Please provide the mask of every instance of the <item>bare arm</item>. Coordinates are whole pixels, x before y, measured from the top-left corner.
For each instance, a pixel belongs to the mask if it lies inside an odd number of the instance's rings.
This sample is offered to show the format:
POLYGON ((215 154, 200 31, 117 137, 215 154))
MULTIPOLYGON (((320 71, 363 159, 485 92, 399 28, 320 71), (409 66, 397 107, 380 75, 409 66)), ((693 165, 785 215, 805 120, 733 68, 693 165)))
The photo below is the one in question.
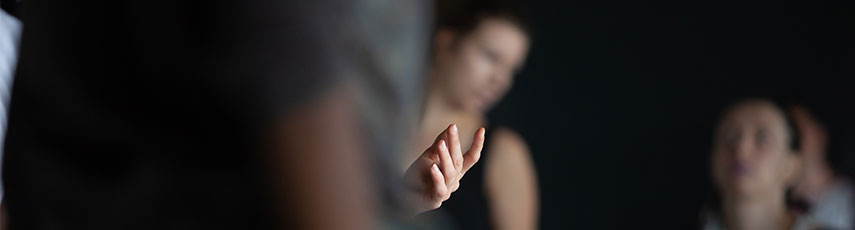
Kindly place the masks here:
POLYGON ((508 129, 498 129, 490 141, 490 156, 485 163, 486 177, 485 186, 493 226, 497 229, 512 229, 516 230, 537 229, 539 204, 537 179, 534 165, 528 147, 522 137, 508 129))

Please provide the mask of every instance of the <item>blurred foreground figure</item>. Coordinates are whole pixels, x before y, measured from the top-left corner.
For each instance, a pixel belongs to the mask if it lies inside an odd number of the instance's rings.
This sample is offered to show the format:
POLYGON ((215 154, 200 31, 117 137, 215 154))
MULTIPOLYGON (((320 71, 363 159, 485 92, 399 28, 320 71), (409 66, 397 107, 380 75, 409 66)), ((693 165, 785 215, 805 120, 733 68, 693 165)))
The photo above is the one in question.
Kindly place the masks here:
POLYGON ((830 229, 853 229, 853 219, 855 214, 853 192, 852 184, 847 180, 836 175, 827 161, 827 155, 828 133, 825 127, 806 107, 798 105, 791 108, 795 124, 798 128, 801 147, 800 152, 803 157, 802 173, 794 187, 793 194, 797 199, 806 201, 810 206, 806 215, 830 229))
MULTIPOLYGON (((520 11, 512 2, 503 0, 440 0, 435 14, 436 27, 432 39, 432 47, 425 110, 417 138, 414 152, 431 145, 437 132, 446 129, 453 131, 448 135, 463 137, 459 143, 451 143, 450 147, 459 153, 468 148, 472 134, 480 137, 481 127, 489 127, 484 135, 487 142, 480 163, 467 172, 464 180, 453 188, 454 195, 437 210, 423 217, 428 220, 450 220, 447 225, 468 229, 536 229, 538 221, 538 191, 534 165, 528 146, 522 136, 510 129, 490 122, 486 116, 487 111, 505 95, 512 85, 514 76, 522 67, 529 48, 529 31, 520 11), (448 123, 458 124, 449 128, 448 123)), ((468 154, 455 154, 454 158, 463 159, 469 158, 468 154)))
POLYGON ((408 170, 419 177, 406 183, 422 190, 409 190, 393 163, 404 147, 418 110, 427 23, 424 3, 417 1, 222 1, 191 2, 187 1, 73 1, 29 0, 22 10, 27 28, 23 35, 19 69, 14 88, 3 173, 11 229, 372 229, 407 225, 406 219, 448 199, 447 186, 460 180, 456 173, 438 170, 437 165, 448 164, 440 144, 459 141, 440 132, 435 145, 425 147, 420 161, 408 170))
POLYGON ((726 229, 731 230, 780 229, 816 229, 816 225, 808 219, 797 216, 788 206, 786 193, 792 186, 799 168, 800 160, 796 154, 798 148, 797 135, 785 110, 768 99, 748 99, 734 104, 725 111, 716 127, 711 158, 711 169, 718 196, 710 205, 703 229, 710 230, 726 229))

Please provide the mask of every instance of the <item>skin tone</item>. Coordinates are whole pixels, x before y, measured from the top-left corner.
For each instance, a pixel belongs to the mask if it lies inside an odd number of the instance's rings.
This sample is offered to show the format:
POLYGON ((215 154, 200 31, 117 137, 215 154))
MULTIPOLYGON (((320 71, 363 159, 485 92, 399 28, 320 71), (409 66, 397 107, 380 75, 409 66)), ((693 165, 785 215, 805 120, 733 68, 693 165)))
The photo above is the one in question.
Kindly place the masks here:
POLYGON ((794 223, 794 218, 787 210, 785 199, 785 192, 799 165, 799 160, 789 146, 791 137, 782 111, 769 102, 760 100, 749 100, 737 104, 727 110, 716 131, 712 160, 713 175, 722 197, 723 223, 730 229, 790 229, 794 223))
POLYGON ((419 156, 406 171, 405 176, 410 184, 410 190, 414 192, 412 198, 418 209, 416 213, 427 210, 439 208, 444 201, 450 198, 451 193, 459 188, 459 181, 468 170, 479 160, 481 151, 483 147, 485 130, 481 128, 476 132, 474 140, 467 152, 462 152, 458 129, 456 125, 451 125, 436 137, 432 145, 419 156))
MULTIPOLYGON (((425 112, 415 143, 419 146, 431 146, 435 143, 434 136, 436 132, 445 129, 449 123, 458 124, 462 144, 474 142, 469 138, 482 136, 480 127, 486 126, 485 112, 506 94, 511 85, 515 71, 520 68, 528 51, 528 38, 516 24, 500 18, 486 18, 472 31, 462 34, 449 29, 439 28, 434 38, 433 61, 431 65, 429 83, 425 112)), ((536 178, 528 147, 523 139, 512 130, 500 128, 495 130, 488 143, 491 150, 489 161, 485 162, 485 194, 490 206, 489 214, 496 229, 537 229, 538 202, 536 178)))
POLYGON ((803 170, 794 189, 793 195, 808 202, 813 203, 830 187, 834 177, 834 173, 826 160, 826 146, 828 141, 827 132, 824 126, 817 120, 813 116, 807 109, 801 106, 794 106, 790 111, 793 117, 794 122, 800 132, 799 137, 801 145, 801 153, 803 157, 803 170))

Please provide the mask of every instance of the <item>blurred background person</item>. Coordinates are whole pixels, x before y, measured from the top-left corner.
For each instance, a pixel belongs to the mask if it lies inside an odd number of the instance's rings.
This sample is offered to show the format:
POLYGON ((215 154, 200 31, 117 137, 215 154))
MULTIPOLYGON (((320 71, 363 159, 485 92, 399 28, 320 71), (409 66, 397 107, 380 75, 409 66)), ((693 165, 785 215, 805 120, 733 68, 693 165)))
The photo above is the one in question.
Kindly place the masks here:
POLYGON ((485 148, 479 164, 467 172, 465 179, 461 180, 460 189, 434 213, 425 217, 446 217, 462 229, 536 229, 538 225, 538 189, 536 173, 529 149, 523 137, 512 130, 490 122, 486 117, 486 112, 507 93, 512 84, 515 73, 522 67, 528 51, 530 40, 527 24, 514 2, 499 0, 438 0, 435 16, 436 26, 432 39, 432 48, 425 108, 415 147, 416 151, 432 144, 436 132, 446 128, 449 123, 457 124, 448 128, 458 130, 465 145, 452 144, 453 148, 467 148, 470 139, 479 127, 487 127, 485 148))
POLYGON ((797 155, 798 135, 783 108, 767 99, 749 99, 739 101, 728 108, 722 114, 715 132, 711 157, 711 166, 712 174, 718 195, 711 205, 711 212, 707 214, 703 228, 708 230, 719 229, 742 230, 765 229, 812 229, 812 224, 807 219, 798 217, 788 207, 786 194, 794 181, 799 168, 800 160, 797 155))
POLYGON ((829 133, 824 124, 804 105, 794 105, 790 109, 794 123, 799 130, 800 153, 802 157, 802 171, 798 177, 792 193, 795 199, 806 202, 808 206, 805 215, 826 227, 830 229, 853 229, 853 220, 855 216, 852 184, 848 180, 837 175, 828 162, 827 153, 828 149, 829 133))

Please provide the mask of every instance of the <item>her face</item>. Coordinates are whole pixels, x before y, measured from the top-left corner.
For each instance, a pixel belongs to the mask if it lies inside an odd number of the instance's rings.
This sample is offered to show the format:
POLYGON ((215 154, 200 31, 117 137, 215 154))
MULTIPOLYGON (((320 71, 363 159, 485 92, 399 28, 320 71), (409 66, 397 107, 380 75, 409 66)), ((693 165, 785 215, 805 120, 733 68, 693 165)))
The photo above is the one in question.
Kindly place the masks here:
POLYGON ((447 30, 439 30, 436 36, 434 68, 436 78, 432 87, 436 87, 435 91, 439 92, 444 100, 453 106, 466 111, 484 112, 505 95, 512 83, 512 76, 521 65, 526 55, 528 47, 528 39, 518 26, 506 20, 489 18, 483 20, 474 30, 460 37, 447 30))
POLYGON ((776 191, 782 192, 786 190, 787 184, 792 176, 796 162, 789 146, 789 133, 784 115, 778 108, 766 101, 755 100, 740 103, 728 110, 717 128, 712 156, 712 168, 715 181, 723 195, 739 198, 746 198, 766 195, 776 191))

